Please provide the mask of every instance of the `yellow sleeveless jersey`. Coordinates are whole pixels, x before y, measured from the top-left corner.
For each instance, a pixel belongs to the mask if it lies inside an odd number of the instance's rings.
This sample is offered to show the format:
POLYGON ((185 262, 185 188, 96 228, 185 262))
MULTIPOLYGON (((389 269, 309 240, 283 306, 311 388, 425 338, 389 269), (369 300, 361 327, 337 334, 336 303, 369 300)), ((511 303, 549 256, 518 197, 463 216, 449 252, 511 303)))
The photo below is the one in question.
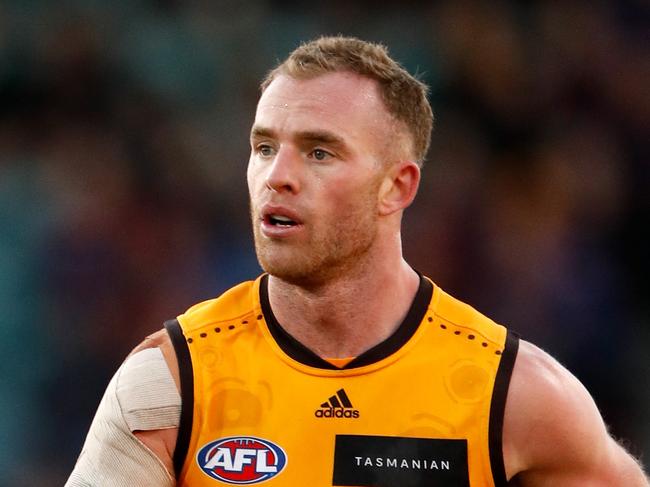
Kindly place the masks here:
POLYGON ((218 298, 197 305, 166 325, 178 356, 183 404, 174 461, 179 487, 209 487, 263 483, 269 487, 373 486, 378 487, 489 487, 506 485, 501 443, 502 422, 508 385, 518 346, 517 337, 421 277, 420 287, 406 319, 391 337, 339 368, 315 355, 286 333, 274 317, 268 301, 266 274, 255 281, 240 284, 218 298))

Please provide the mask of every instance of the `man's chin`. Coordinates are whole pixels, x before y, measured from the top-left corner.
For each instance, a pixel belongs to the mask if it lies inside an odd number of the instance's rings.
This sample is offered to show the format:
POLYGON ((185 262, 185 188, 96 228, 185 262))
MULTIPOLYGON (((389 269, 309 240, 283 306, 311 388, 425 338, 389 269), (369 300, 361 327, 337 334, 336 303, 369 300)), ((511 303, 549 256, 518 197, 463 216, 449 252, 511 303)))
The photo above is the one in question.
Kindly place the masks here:
POLYGON ((284 259, 281 263, 274 259, 268 259, 258 256, 259 263, 264 271, 273 277, 293 285, 302 286, 306 286, 313 285, 318 279, 318 273, 314 270, 313 266, 303 265, 299 262, 284 259))
POLYGON ((293 266, 267 265, 261 264, 264 271, 273 277, 292 284, 297 284, 297 285, 308 282, 313 274, 301 269, 297 269, 293 266))

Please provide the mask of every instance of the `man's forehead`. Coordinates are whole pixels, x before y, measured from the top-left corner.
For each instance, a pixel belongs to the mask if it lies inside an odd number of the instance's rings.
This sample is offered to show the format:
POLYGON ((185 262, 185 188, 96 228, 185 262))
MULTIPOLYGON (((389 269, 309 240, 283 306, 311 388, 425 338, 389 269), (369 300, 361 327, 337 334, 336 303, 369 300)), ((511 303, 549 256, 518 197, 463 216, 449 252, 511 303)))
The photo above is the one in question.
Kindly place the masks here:
POLYGON ((394 122, 384 105, 376 82, 372 79, 348 72, 330 73, 308 79, 298 79, 285 75, 278 76, 269 85, 260 98, 255 119, 255 125, 275 129, 276 133, 295 134, 304 130, 321 132, 325 131, 334 134, 347 145, 351 144, 358 148, 390 144, 390 136, 393 132, 394 122))
POLYGON ((279 75, 271 82, 260 98, 258 109, 274 108, 281 109, 308 107, 328 106, 340 110, 350 111, 363 109, 385 111, 376 82, 372 79, 348 72, 336 72, 321 75, 307 79, 299 79, 286 75, 279 75))

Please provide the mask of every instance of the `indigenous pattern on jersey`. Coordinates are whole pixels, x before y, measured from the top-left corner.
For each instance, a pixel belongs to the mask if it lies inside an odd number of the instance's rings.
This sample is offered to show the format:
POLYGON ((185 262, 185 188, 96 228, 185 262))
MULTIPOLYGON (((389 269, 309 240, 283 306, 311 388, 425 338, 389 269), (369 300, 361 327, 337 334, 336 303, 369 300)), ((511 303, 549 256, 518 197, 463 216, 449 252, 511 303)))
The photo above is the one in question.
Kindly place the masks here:
POLYGON ((507 485, 502 455, 501 434, 506 395, 518 345, 517 337, 421 277, 419 290, 402 325, 386 340, 339 368, 314 354, 284 331, 271 312, 267 290, 268 277, 264 275, 254 281, 242 283, 216 299, 196 305, 175 320, 165 323, 179 359, 183 405, 178 441, 174 458, 179 487, 200 487, 263 484, 268 487, 327 486, 420 487, 487 487, 507 485))

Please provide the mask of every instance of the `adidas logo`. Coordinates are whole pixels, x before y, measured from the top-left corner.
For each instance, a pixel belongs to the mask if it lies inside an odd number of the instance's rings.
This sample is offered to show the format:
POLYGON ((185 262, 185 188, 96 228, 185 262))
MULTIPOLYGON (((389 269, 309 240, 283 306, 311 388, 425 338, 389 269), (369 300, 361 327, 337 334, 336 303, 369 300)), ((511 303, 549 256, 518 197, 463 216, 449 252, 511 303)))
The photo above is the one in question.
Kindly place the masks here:
POLYGON ((352 404, 344 389, 340 389, 325 402, 321 404, 320 408, 316 410, 314 414, 318 418, 359 418, 360 414, 358 410, 354 409, 352 404))

